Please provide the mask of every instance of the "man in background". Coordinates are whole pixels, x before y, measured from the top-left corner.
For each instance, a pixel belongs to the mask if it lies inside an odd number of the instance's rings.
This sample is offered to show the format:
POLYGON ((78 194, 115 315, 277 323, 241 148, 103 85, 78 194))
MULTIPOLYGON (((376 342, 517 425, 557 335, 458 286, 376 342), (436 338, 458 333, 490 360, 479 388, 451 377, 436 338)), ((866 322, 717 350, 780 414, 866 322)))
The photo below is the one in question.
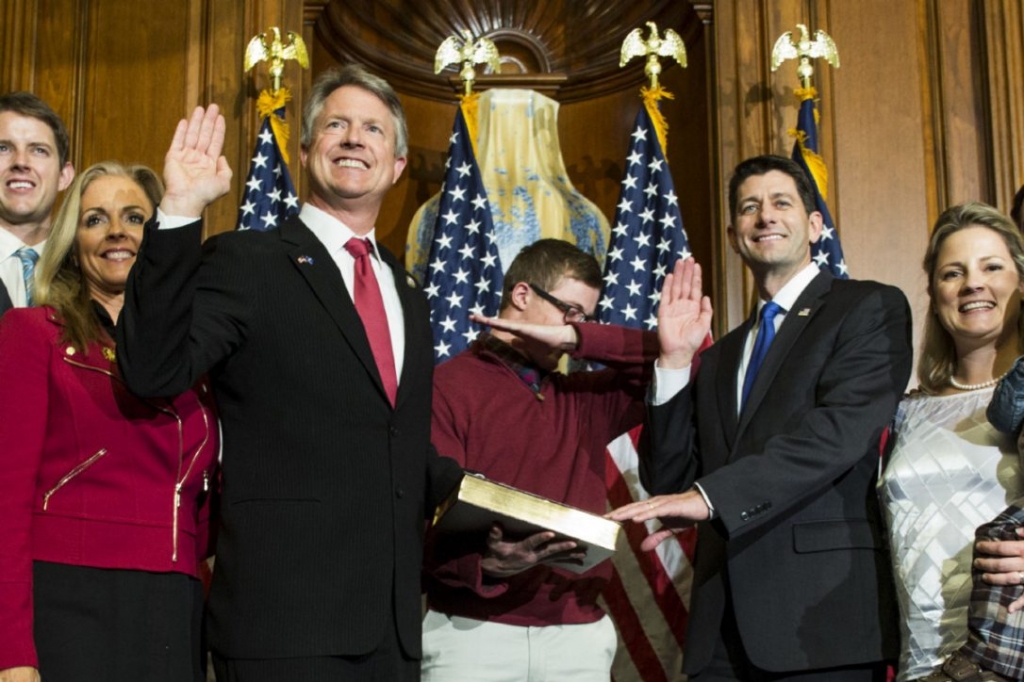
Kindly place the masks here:
POLYGON ((0 229, 0 308, 0 314, 13 307, 32 306, 32 278, 36 264, 49 235, 52 210, 58 193, 69 186, 74 176, 74 169, 69 160, 69 139, 65 125, 51 107, 35 95, 25 92, 12 92, 0 96, 0 229))

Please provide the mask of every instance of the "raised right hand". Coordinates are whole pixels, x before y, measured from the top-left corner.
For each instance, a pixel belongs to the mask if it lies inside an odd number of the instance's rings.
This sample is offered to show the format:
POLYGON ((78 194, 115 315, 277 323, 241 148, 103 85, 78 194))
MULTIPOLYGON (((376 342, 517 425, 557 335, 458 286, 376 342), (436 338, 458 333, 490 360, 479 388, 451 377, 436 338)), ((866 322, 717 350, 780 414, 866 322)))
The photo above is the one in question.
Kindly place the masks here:
POLYGON ((680 369, 688 366, 706 339, 709 332, 713 312, 709 297, 702 295, 702 282, 701 267, 691 258, 676 261, 671 273, 666 276, 662 287, 658 315, 658 335, 660 347, 659 368, 680 369))
POLYGON ((232 172, 225 157, 221 153, 224 143, 226 124, 216 104, 210 104, 209 108, 196 107, 189 119, 183 119, 179 122, 169 149, 165 157, 164 174, 165 193, 160 205, 161 210, 168 215, 184 217, 199 217, 205 207, 229 191, 232 172))

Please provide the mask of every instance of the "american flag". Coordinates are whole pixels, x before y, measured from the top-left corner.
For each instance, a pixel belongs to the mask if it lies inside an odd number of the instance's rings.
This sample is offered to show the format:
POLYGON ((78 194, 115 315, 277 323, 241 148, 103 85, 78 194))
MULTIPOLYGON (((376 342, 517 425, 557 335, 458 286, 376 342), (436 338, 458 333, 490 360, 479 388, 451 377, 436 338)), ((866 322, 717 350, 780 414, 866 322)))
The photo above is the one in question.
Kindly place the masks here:
POLYGON ((848 272, 838 234, 826 202, 828 174, 824 161, 818 153, 818 132, 817 121, 818 115, 815 103, 816 92, 813 88, 796 90, 802 101, 798 116, 797 128, 790 133, 797 138, 792 151, 792 159, 801 166, 811 179, 814 190, 817 209, 823 216, 823 228, 821 238, 811 247, 812 257, 821 269, 830 270, 835 277, 848 278, 848 272))
MULTIPOLYGON (((654 95, 648 94, 636 120, 605 266, 604 283, 598 310, 600 322, 655 330, 661 284, 677 259, 691 256, 671 175, 651 115, 658 116, 654 95)), ((687 618, 694 534, 691 529, 660 545, 655 553, 642 552, 638 545, 658 525, 652 521, 645 527, 628 523, 625 530, 632 552, 618 552, 614 558, 615 575, 603 598, 625 645, 619 652, 613 672, 615 681, 638 680, 650 682, 682 679, 682 654, 687 618)), ((641 426, 609 444, 606 474, 610 507, 614 508, 649 497, 639 484, 639 464, 636 446, 641 426)))
MULTIPOLYGON (((277 228, 287 217, 299 214, 299 202, 285 161, 271 123, 271 116, 265 115, 261 125, 245 186, 242 203, 239 208, 237 229, 265 231, 277 228)), ((282 119, 286 110, 282 107, 273 111, 274 116, 282 119)))
POLYGON ((464 109, 460 106, 457 112, 450 141, 445 178, 428 259, 426 293, 431 306, 431 322, 434 334, 435 362, 439 364, 465 350, 479 333, 469 321, 469 313, 496 316, 500 301, 503 276, 488 201, 467 128, 464 109))

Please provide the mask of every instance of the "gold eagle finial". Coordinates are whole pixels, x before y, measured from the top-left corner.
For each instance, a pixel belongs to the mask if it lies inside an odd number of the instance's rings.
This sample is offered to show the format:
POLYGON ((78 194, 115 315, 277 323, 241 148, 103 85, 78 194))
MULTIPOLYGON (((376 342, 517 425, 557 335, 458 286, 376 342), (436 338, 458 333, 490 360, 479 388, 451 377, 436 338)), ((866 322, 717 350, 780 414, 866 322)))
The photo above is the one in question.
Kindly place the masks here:
POLYGON ((785 60, 800 58, 797 73, 801 80, 801 85, 804 89, 811 87, 811 80, 814 70, 811 60, 817 58, 823 58, 835 68, 839 68, 840 62, 837 48, 832 38, 822 30, 815 31, 813 42, 809 36, 809 32, 805 24, 796 24, 801 36, 799 41, 795 41, 791 32, 783 33, 776 42, 772 51, 771 60, 771 71, 774 72, 785 60))
POLYGON ((287 33, 288 43, 282 42, 280 30, 277 26, 269 28, 265 33, 258 34, 250 40, 245 52, 244 63, 244 70, 248 71, 259 62, 266 60, 270 60, 269 73, 272 80, 274 93, 280 90, 280 86, 285 60, 296 60, 303 69, 309 68, 309 58, 305 43, 299 34, 291 31, 287 33), (269 44, 266 38, 272 35, 269 44))
POLYGON ((651 21, 645 22, 651 33, 646 41, 642 38, 642 28, 637 28, 630 32, 622 43, 620 55, 620 68, 635 57, 647 57, 644 71, 650 80, 651 90, 658 89, 658 79, 662 70, 659 57, 671 57, 685 69, 687 65, 687 55, 684 42, 674 30, 670 29, 666 30, 663 38, 659 37, 657 25, 651 21))
POLYGON ((436 75, 448 66, 461 63, 462 67, 459 75, 463 82, 466 96, 472 94, 473 83, 476 79, 476 72, 474 66, 478 64, 487 64, 493 73, 500 73, 500 56, 497 46, 488 38, 482 37, 474 42, 470 30, 462 29, 463 38, 456 35, 446 38, 436 51, 434 69, 436 75))

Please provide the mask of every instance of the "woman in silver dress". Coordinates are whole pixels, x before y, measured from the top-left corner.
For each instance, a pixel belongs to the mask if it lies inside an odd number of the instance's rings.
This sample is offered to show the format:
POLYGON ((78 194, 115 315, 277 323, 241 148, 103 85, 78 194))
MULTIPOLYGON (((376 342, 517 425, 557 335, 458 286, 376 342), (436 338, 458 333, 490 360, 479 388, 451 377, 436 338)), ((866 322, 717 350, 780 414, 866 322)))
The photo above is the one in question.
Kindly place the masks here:
POLYGON ((1021 294, 1024 289, 1024 243, 1013 222, 993 208, 976 202, 948 209, 937 220, 924 261, 931 301, 918 370, 920 388, 901 401, 895 421, 895 445, 878 486, 888 522, 894 571, 902 620, 898 682, 917 679, 940 671, 943 662, 966 642, 968 610, 972 586, 970 569, 976 528, 993 519, 1024 492, 1015 438, 996 431, 985 417, 994 387, 1022 352, 1021 294))

